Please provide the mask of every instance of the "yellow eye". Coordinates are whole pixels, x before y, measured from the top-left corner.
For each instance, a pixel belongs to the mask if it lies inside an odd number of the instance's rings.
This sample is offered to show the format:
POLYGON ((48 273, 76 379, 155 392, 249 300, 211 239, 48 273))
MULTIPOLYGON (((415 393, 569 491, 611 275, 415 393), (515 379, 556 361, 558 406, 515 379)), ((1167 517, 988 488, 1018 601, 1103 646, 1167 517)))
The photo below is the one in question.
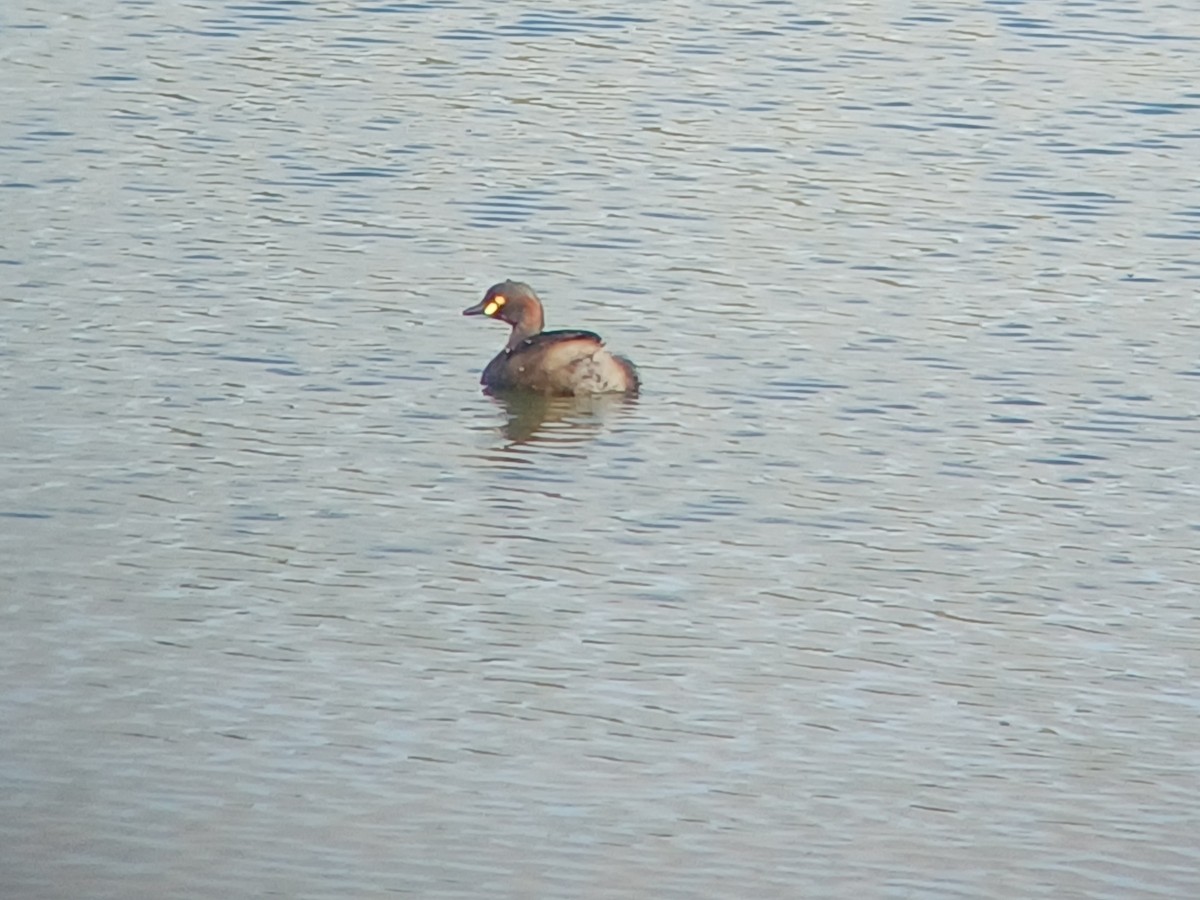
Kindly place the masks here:
POLYGON ((505 305, 507 299, 502 295, 495 295, 483 309, 484 314, 490 317, 494 315, 499 309, 505 305))

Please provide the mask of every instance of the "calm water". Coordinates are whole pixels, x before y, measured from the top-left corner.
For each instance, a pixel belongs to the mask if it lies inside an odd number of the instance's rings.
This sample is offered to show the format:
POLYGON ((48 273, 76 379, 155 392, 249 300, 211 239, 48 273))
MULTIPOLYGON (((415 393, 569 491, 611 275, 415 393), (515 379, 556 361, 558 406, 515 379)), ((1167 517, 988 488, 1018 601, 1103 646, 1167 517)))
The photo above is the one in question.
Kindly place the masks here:
POLYGON ((178 4, 15 1, 0 14, 3 313, 0 499, 0 891, 5 897, 842 898, 1186 897, 1200 894, 1200 352, 1200 94, 1195 80, 1200 11, 1174 3, 850 3, 830 13, 778 2, 533 6, 459 2, 178 4), (458 314, 508 275, 535 284, 554 327, 593 327, 640 364, 647 387, 640 399, 506 406, 479 393, 478 372, 505 339, 502 328, 458 314))

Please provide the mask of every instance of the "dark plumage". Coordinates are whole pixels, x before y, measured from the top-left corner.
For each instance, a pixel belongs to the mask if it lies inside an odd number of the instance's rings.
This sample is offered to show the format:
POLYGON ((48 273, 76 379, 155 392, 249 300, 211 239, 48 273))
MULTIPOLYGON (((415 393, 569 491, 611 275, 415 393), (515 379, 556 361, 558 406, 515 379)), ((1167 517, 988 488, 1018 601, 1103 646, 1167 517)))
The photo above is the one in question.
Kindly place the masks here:
POLYGON ((544 315, 541 302, 530 286, 520 282, 506 281, 490 287, 481 302, 463 311, 463 315, 483 315, 512 325, 512 331, 504 348, 485 368, 480 382, 487 388, 494 391, 521 389, 548 395, 576 395, 619 392, 635 394, 640 386, 637 371, 629 359, 609 353, 598 335, 590 331, 574 330, 543 331, 544 315))

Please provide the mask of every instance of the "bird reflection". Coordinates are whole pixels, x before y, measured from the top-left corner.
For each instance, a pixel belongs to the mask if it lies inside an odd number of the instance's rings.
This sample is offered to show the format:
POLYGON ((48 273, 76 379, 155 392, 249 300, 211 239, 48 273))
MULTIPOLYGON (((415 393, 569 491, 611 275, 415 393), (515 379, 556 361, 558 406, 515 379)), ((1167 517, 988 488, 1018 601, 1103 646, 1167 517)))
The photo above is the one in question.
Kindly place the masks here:
POLYGON ((550 396, 523 391, 493 392, 492 399, 504 408, 507 419, 501 431, 507 439, 515 444, 539 442, 562 444, 584 443, 594 438, 601 432, 606 421, 637 402, 636 396, 617 394, 598 394, 566 397, 550 396))

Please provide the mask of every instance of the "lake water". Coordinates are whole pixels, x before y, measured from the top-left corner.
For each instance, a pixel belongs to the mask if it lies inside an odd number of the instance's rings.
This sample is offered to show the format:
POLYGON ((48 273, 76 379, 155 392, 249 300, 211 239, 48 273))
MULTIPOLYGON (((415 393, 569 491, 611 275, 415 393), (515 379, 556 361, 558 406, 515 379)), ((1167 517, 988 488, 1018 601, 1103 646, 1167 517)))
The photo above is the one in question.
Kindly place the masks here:
POLYGON ((1200 181, 1200 7, 1164 2, 848 3, 831 12, 778 2, 541 6, 468 2, 15 3, 0 13, 0 197, 4 198, 0 531, 0 894, 14 898, 296 897, 549 898, 1181 898, 1200 895, 1200 181), (500 326, 459 314, 505 276, 533 283, 554 327, 591 327, 640 365, 646 388, 637 400, 507 404, 481 394, 478 373, 505 340, 500 326))

